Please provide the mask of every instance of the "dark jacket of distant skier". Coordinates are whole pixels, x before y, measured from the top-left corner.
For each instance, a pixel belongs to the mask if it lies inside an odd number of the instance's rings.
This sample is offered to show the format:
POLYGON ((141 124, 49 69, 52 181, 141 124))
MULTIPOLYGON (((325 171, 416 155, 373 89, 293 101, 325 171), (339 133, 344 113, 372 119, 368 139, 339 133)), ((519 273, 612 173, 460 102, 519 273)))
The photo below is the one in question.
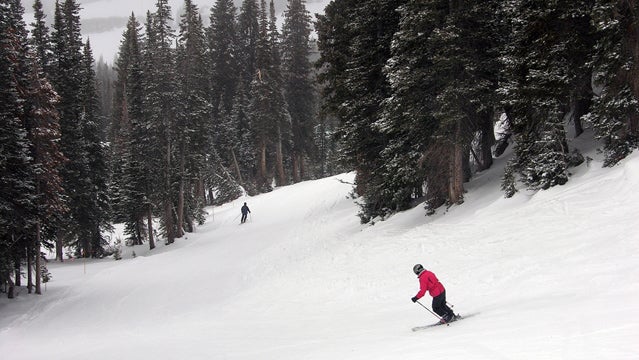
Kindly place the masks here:
POLYGON ((246 203, 247 202, 245 202, 241 209, 242 216, 241 219, 241 223, 245 223, 247 218, 248 213, 250 213, 250 210, 246 203))
POLYGON ((420 283, 420 290, 411 300, 414 302, 423 297, 427 291, 433 298, 432 307, 434 312, 438 314, 442 318, 443 322, 448 322, 454 319, 455 317, 453 310, 448 307, 446 303, 446 295, 444 287, 433 272, 424 269, 421 264, 416 264, 413 268, 414 273, 417 275, 420 283))

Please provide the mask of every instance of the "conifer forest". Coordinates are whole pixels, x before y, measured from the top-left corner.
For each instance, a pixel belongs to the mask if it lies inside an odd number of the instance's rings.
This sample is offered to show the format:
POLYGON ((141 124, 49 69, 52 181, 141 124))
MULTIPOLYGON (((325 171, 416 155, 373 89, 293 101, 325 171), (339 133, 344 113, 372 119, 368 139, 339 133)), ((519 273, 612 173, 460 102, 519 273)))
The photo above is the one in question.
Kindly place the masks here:
POLYGON ((639 4, 638 0, 332 0, 321 14, 309 14, 304 0, 288 0, 280 21, 271 0, 243 0, 237 8, 232 0, 212 0, 207 20, 193 0, 184 0, 183 11, 175 20, 167 0, 158 0, 146 14, 131 14, 113 65, 95 61, 90 41, 82 40, 79 0, 57 0, 53 20, 44 15, 42 0, 3 0, 0 4, 0 290, 12 298, 14 286, 24 286, 38 295, 47 276, 45 252, 54 253, 59 262, 67 256, 101 258, 114 252, 104 234, 114 223, 125 223, 128 244, 154 246, 159 240, 169 245, 203 222, 204 208, 290 184, 349 171, 356 172, 353 195, 360 205, 360 220, 366 224, 416 206, 425 206, 424 214, 432 214, 440 207, 464 203, 464 185, 473 175, 491 167, 494 158, 508 152, 510 158, 500 182, 506 198, 521 189, 542 190, 570 182, 570 169, 586 160, 569 140, 589 132, 598 142, 607 166, 613 166, 639 146, 639 4), (33 6, 34 22, 26 24, 24 6, 33 6))

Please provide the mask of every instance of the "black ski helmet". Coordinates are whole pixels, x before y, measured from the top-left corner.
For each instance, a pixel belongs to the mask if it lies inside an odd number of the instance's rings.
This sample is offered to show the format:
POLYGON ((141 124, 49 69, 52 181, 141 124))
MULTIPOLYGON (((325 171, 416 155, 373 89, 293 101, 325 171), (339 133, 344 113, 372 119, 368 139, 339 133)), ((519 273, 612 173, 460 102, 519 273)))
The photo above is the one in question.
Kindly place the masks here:
POLYGON ((421 272, 425 271, 424 270, 423 266, 420 264, 415 264, 413 268, 414 273, 419 276, 421 272))

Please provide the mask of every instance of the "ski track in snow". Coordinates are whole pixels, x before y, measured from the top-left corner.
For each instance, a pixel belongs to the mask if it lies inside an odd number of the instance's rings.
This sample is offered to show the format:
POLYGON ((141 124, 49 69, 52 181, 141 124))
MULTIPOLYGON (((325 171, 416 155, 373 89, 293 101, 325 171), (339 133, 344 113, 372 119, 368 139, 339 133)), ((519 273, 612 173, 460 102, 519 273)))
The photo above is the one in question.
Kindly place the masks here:
MULTIPOLYGON (((209 209, 207 223, 174 244, 148 251, 145 246, 124 249, 123 261, 108 259, 48 264, 54 278, 42 298, 21 293, 15 301, 0 299, 0 347, 15 360, 42 357, 57 359, 243 359, 419 359, 430 358, 463 359, 637 359, 639 330, 639 224, 638 220, 639 154, 634 154, 613 169, 603 169, 597 160, 574 169, 570 183, 541 192, 520 191, 513 199, 503 199, 498 182, 506 158, 497 158, 493 168, 475 177, 467 186, 466 202, 426 218, 422 205, 371 226, 358 223, 357 208, 349 196, 353 173, 279 188, 272 192, 209 209), (434 322, 434 316, 409 301, 419 288, 411 269, 416 262, 435 272, 444 285, 455 311, 462 314, 482 313, 446 327, 412 333, 411 328, 434 322), (239 208, 245 200, 252 210, 247 224, 239 225, 239 208)), ((430 296, 422 300, 429 307, 430 296)))

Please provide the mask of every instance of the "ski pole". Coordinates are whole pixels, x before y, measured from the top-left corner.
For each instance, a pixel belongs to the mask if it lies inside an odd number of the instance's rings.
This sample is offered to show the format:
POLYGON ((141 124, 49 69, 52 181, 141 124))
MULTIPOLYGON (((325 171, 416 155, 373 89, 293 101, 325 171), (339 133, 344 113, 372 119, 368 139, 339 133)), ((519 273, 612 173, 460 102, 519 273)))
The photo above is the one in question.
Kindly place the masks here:
POLYGON ((441 322, 442 318, 427 307, 422 304, 421 302, 417 301, 415 302, 417 303, 428 311, 434 316, 440 320, 441 322))
POLYGON ((446 302, 447 305, 452 308, 454 307, 454 305, 448 302, 446 302))

